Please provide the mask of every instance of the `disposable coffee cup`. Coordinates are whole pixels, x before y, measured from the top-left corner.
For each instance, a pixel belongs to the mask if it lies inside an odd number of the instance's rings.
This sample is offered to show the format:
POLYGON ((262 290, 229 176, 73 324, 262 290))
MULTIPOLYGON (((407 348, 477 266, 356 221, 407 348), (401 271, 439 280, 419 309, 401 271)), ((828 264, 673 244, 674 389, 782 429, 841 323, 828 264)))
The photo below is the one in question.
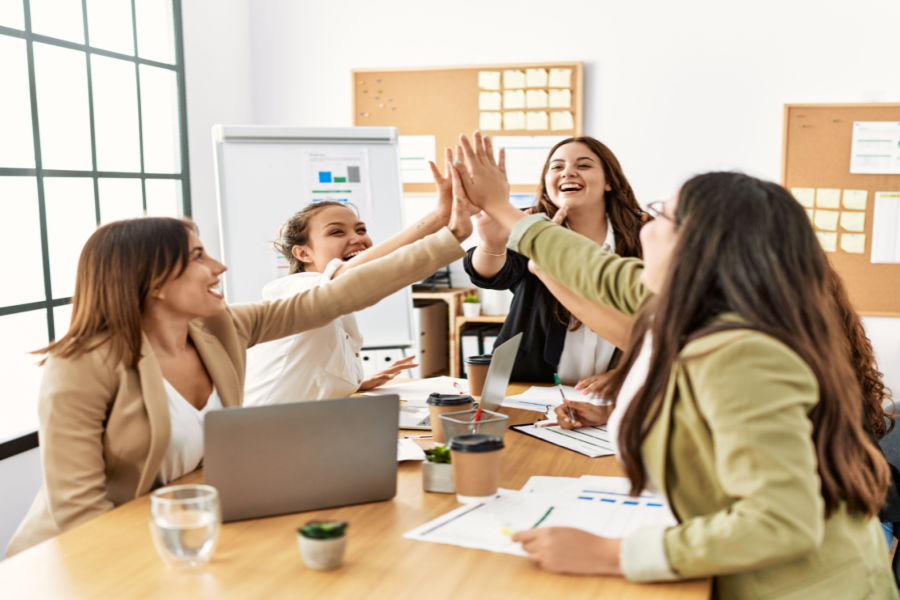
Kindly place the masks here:
POLYGON ((451 459, 458 501, 462 503, 476 503, 492 499, 496 495, 499 485, 502 449, 505 447, 500 437, 486 434, 467 434, 454 437, 450 442, 451 459))
POLYGON ((492 355, 478 355, 466 358, 466 373, 468 378, 469 388, 469 392, 472 396, 481 397, 484 384, 491 360, 492 355))
POLYGON ((462 411, 472 409, 474 401, 472 397, 468 395, 456 394, 447 394, 431 393, 426 401, 429 408, 431 428, 434 441, 438 443, 444 443, 445 441, 440 415, 444 413, 462 411))

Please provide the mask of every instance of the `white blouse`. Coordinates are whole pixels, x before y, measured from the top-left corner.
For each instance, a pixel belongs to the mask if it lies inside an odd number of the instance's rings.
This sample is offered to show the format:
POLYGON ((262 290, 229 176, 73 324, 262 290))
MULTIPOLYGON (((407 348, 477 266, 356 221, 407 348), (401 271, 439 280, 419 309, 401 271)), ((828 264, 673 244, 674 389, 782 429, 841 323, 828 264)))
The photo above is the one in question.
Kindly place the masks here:
POLYGON ((167 380, 163 379, 169 407, 171 429, 169 445, 161 466, 158 478, 163 485, 195 470, 203 459, 204 453, 203 420, 207 412, 224 408, 215 387, 204 407, 198 410, 183 397, 167 380))
MULTIPOLYGON (((557 368, 557 372, 562 382, 568 384, 574 384, 583 379, 606 372, 616 348, 614 344, 599 336, 584 324, 574 331, 567 329, 563 348, 557 368)), ((615 252, 615 236, 610 220, 607 214, 607 234, 601 249, 607 252, 615 252)))
MULTIPOLYGON (((355 317, 351 314, 342 316, 319 328, 253 346, 247 350, 246 380, 243 406, 249 406, 345 397, 357 391, 363 380, 363 370, 360 352, 363 342, 355 317)), ((319 285, 327 285, 343 261, 337 257, 329 263, 323 273, 301 272, 277 279, 266 285, 262 294, 265 301, 286 298, 319 285)))
POLYGON ((619 428, 626 409, 645 382, 648 375, 652 350, 652 336, 647 332, 642 342, 641 348, 624 381, 617 397, 615 406, 606 425, 609 437, 613 444, 616 457, 620 456, 617 444, 619 428))

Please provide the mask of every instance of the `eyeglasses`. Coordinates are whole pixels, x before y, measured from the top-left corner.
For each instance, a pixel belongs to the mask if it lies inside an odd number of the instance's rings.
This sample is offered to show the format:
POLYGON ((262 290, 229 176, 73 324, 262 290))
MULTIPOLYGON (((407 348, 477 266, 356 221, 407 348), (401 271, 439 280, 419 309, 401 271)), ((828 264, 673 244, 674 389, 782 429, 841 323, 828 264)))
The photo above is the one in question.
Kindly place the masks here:
POLYGON ((676 225, 678 224, 673 217, 666 215, 664 211, 665 201, 655 201, 650 203, 645 207, 648 214, 655 219, 660 218, 667 220, 676 225))

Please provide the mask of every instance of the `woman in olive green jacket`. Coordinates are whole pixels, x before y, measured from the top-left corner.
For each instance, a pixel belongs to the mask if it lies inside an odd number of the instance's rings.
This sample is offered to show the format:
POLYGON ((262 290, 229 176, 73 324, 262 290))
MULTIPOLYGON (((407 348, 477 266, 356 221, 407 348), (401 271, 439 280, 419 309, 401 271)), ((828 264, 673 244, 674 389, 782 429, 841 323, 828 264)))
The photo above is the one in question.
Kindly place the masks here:
POLYGON ((536 214, 527 217, 507 204, 506 181, 493 162, 490 145, 476 134, 474 149, 463 139, 467 165, 455 165, 465 190, 457 191, 512 231, 509 247, 529 257, 545 273, 581 296, 637 317, 620 373, 611 379, 606 392, 617 400, 622 417, 617 437, 622 462, 634 493, 653 485, 664 493, 679 523, 671 528, 644 528, 621 540, 605 539, 575 528, 545 528, 516 533, 514 538, 544 569, 585 574, 619 574, 638 581, 714 576, 717 598, 899 598, 876 516, 889 483, 888 467, 863 429, 862 392, 850 363, 850 352, 830 286, 827 260, 800 205, 781 186, 736 173, 711 173, 688 180, 675 198, 656 205, 656 219, 641 231, 644 261, 611 255, 536 214))

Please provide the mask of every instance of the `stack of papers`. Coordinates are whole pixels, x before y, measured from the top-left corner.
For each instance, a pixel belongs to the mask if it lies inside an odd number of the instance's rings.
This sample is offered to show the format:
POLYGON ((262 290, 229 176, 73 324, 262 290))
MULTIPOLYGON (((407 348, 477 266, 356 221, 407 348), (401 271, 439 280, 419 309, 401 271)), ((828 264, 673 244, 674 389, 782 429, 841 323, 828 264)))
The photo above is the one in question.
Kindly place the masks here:
POLYGON ((531 387, 524 392, 504 399, 502 405, 508 407, 543 412, 555 407, 562 403, 561 389, 567 400, 582 402, 598 403, 598 401, 568 385, 548 387, 531 387))
POLYGON ((384 386, 365 392, 365 395, 375 395, 396 394, 410 406, 425 407, 428 396, 432 393, 449 394, 468 394, 468 381, 464 379, 442 376, 384 386))
POLYGON ((615 477, 584 476, 579 478, 534 477, 519 491, 501 490, 493 501, 463 506, 405 533, 405 538, 525 556, 521 546, 510 539, 511 533, 535 527, 558 526, 578 528, 603 537, 620 538, 644 526, 672 526, 677 522, 661 496, 645 492, 638 497, 628 496, 630 486, 627 479, 615 477))
POLYGON ((567 430, 555 425, 544 427, 538 427, 534 425, 513 426, 516 430, 593 458, 615 454, 616 449, 615 444, 610 438, 606 427, 584 427, 576 429, 567 430))

